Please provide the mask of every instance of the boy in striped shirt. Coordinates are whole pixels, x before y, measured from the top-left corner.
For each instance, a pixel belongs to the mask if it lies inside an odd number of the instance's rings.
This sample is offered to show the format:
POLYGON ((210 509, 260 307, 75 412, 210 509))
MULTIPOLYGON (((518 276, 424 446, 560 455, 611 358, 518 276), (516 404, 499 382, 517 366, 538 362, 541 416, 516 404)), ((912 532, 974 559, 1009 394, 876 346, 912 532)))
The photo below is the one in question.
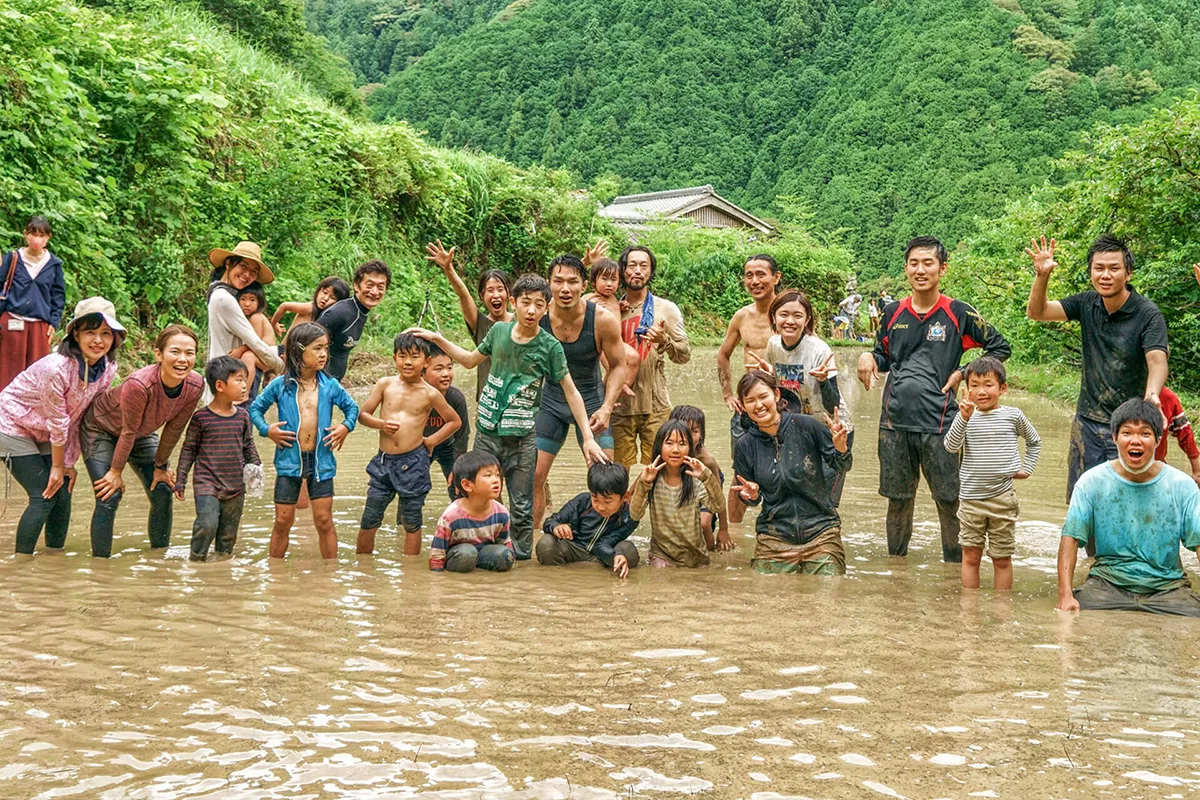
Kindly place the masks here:
POLYGON ((961 455, 959 508, 960 542, 963 553, 961 575, 963 588, 978 588, 980 584, 980 564, 985 544, 994 569, 994 589, 1010 591, 1013 579, 1012 558, 1015 548, 1015 523, 1020 513, 1013 481, 1030 477, 1040 455, 1041 438, 1021 410, 998 403, 1007 389, 1005 368, 1000 360, 986 355, 970 363, 965 370, 967 391, 959 401, 959 410, 946 435, 944 445, 947 451, 961 455), (1022 459, 1017 438, 1025 439, 1025 453, 1022 459))
POLYGON ((476 449, 455 459, 451 478, 457 497, 439 518, 431 545, 429 565, 432 571, 470 572, 480 568, 501 573, 512 568, 515 558, 510 532, 510 518, 507 509, 498 502, 502 484, 499 460, 489 452, 476 449))

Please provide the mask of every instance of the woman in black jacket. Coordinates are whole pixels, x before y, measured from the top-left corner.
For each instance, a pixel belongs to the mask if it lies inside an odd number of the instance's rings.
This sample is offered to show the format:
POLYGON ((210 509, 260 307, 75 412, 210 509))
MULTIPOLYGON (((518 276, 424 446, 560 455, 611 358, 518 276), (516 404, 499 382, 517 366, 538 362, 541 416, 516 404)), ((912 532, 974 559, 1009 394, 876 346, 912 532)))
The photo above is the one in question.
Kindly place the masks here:
POLYGON ((756 523, 757 544, 752 564, 760 572, 832 575, 845 574, 845 556, 840 533, 840 519, 832 501, 832 487, 822 466, 827 463, 837 474, 849 470, 852 458, 847 445, 847 430, 835 414, 825 423, 811 416, 779 412, 780 395, 774 376, 760 371, 750 371, 738 383, 737 393, 751 424, 745 436, 737 442, 734 455, 735 476, 729 494, 730 521, 741 522, 747 506, 763 504, 756 523))

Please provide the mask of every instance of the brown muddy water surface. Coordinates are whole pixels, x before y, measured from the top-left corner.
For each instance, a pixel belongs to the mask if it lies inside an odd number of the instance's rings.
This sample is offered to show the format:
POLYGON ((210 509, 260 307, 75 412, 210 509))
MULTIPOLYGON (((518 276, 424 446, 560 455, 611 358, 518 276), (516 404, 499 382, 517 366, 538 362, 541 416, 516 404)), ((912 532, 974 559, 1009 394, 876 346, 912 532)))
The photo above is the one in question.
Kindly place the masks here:
MULTIPOLYGON (((591 564, 550 570, 525 561, 511 574, 431 575, 424 555, 406 560, 394 535, 381 533, 379 555, 357 558, 353 550, 374 432, 356 431, 341 455, 335 511, 342 550, 336 564, 322 563, 304 511, 286 561, 271 563, 266 554, 272 513, 269 497, 248 501, 236 559, 194 566, 186 560, 193 508, 178 504, 173 545, 164 555, 147 552, 143 498, 130 495, 121 510, 114 558, 103 562, 88 555, 90 497, 81 482, 66 554, 0 561, 3 671, 0 675, 0 796, 115 798, 619 798, 699 795, 720 798, 1182 797, 1200 789, 1200 626, 1194 621, 1115 613, 1054 613, 1054 554, 1062 521, 1068 408, 1013 394, 1047 441, 1036 475, 1018 486, 1023 506, 1013 595, 960 591, 957 568, 941 565, 933 506, 925 494, 909 559, 888 559, 883 534, 885 504, 876 493, 875 429, 880 398, 851 387, 858 441, 843 505, 849 576, 837 579, 756 575, 747 564, 754 543, 750 524, 734 528, 739 549, 701 571, 637 569, 623 582, 591 564)), ((673 398, 708 410, 711 448, 728 465, 727 423, 709 350, 672 373, 673 398)), ((585 487, 578 451, 562 458, 551 479, 556 504, 585 487)), ((0 550, 9 553, 22 502, 11 496, 0 524, 0 550)), ((426 507, 427 533, 444 506, 433 493, 426 507)), ((459 382, 470 397, 472 377, 459 371, 459 382)), ((648 529, 634 535, 644 553, 648 529)))

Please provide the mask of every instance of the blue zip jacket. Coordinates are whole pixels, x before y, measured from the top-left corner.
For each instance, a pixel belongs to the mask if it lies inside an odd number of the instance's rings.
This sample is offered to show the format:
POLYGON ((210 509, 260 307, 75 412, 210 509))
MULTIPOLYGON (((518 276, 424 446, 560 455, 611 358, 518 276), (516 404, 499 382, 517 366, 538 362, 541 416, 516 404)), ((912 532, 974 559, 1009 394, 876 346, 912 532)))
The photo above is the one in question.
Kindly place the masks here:
MULTIPOLYGON (((333 452, 323 441, 332 423, 332 408, 337 405, 344 415, 343 422, 351 432, 355 429, 359 413, 358 406, 337 380, 322 373, 318 373, 318 402, 317 445, 315 455, 316 480, 332 479, 336 474, 336 462, 333 452)), ((261 436, 266 436, 270 427, 263 414, 272 406, 277 404, 279 420, 285 423, 283 428, 297 434, 300 429, 300 412, 297 401, 298 381, 283 376, 274 379, 254 400, 249 410, 251 420, 261 436)), ((289 477, 301 477, 301 452, 297 442, 290 448, 277 447, 274 459, 274 464, 277 474, 289 477)))
MULTIPOLYGON (((45 321, 53 328, 59 329, 66 299, 64 274, 61 259, 51 252, 49 261, 35 278, 31 278, 25 267, 23 259, 17 256, 18 266, 14 272, 13 282, 7 300, 2 310, 15 315, 45 321)), ((7 276, 14 251, 8 251, 0 259, 0 292, 7 276)))

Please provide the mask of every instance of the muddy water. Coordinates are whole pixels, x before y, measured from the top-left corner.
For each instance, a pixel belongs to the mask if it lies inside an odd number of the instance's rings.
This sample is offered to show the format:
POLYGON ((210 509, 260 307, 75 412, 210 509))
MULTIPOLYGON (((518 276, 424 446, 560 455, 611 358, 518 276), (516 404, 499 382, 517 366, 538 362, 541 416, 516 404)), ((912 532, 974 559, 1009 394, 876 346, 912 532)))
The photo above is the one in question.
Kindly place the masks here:
MULTIPOLYGON (((423 559, 402 559, 396 538, 383 535, 380 555, 357 559, 352 549, 373 440, 366 431, 352 435, 342 456, 336 517, 343 549, 337 565, 322 564, 308 522, 300 526, 285 562, 265 558, 271 513, 267 499, 250 502, 235 560, 194 566, 186 561, 189 506, 178 509, 175 543, 163 557, 146 552, 142 503, 126 502, 114 559, 103 562, 87 556, 87 491, 80 492, 67 553, 1 563, 0 796, 12 797, 165 798, 235 797, 629 798, 698 794, 722 798, 843 797, 1179 797, 1200 788, 1200 628, 1186 621, 1098 612, 1070 618, 1053 613, 1053 554, 1061 518, 1068 411, 1035 398, 1014 396, 1047 440, 1038 475, 1020 486, 1023 508, 1014 594, 960 593, 957 570, 940 565, 935 524, 919 524, 908 560, 887 558, 873 444, 879 396, 855 393, 856 459, 843 504, 850 574, 842 580, 756 575, 746 565, 753 541, 747 525, 735 530, 739 550, 698 571, 637 571, 624 583, 589 565, 552 570, 525 563, 509 575, 432 576, 423 559)), ((729 442, 709 351, 673 373, 673 396, 709 410, 713 451, 727 464, 729 442)), ((551 476, 557 503, 583 486, 579 459, 573 454, 551 476)), ((20 504, 11 502, 0 524, 0 551, 9 552, 20 504)), ((927 498, 918 506, 918 518, 935 519, 927 498)), ((429 503, 430 525, 441 508, 429 503)))

